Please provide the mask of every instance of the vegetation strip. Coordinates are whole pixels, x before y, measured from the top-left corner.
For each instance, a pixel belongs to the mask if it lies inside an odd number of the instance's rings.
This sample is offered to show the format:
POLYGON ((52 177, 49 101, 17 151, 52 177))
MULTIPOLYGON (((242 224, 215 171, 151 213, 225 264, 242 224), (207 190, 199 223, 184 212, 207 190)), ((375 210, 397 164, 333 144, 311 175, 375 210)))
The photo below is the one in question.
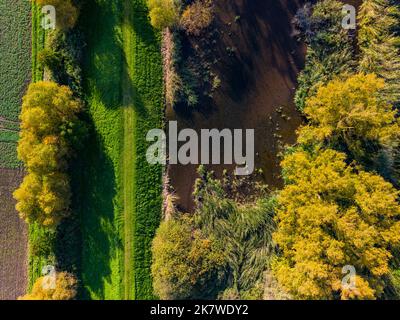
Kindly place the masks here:
MULTIPOLYGON (((44 48, 45 36, 44 30, 41 26, 41 10, 34 0, 31 4, 32 23, 31 34, 32 43, 31 54, 32 82, 35 82, 43 80, 43 69, 38 62, 38 52, 44 48)), ((29 251, 28 252, 28 286, 27 291, 31 290, 35 281, 42 275, 42 269, 48 262, 45 256, 33 255, 31 252, 32 243, 39 241, 36 239, 44 238, 46 233, 46 229, 35 223, 33 223, 28 226, 29 251)))
POLYGON ((126 58, 126 63, 123 70, 122 87, 122 101, 124 108, 124 138, 123 161, 122 173, 123 179, 124 215, 124 297, 128 300, 135 297, 134 274, 134 257, 133 253, 134 239, 134 228, 135 194, 134 182, 135 180, 135 160, 136 156, 135 147, 135 136, 136 132, 135 128, 136 120, 136 116, 134 112, 134 93, 131 86, 131 80, 133 76, 134 66, 134 41, 131 24, 133 9, 131 1, 124 1, 124 8, 123 24, 122 28, 124 45, 123 46, 124 55, 126 58))
POLYGON ((84 8, 86 19, 82 23, 88 42, 88 50, 90 54, 85 64, 86 90, 89 111, 95 130, 88 152, 86 161, 92 160, 89 176, 84 177, 82 196, 81 214, 83 235, 82 277, 85 288, 84 293, 86 297, 100 299, 149 299, 153 297, 150 273, 151 255, 150 249, 152 239, 159 222, 161 209, 161 168, 147 165, 145 154, 147 146, 145 138, 147 131, 161 126, 162 108, 162 70, 159 43, 159 37, 149 25, 145 3, 141 1, 131 1, 104 3, 95 1, 84 8), (104 178, 103 186, 97 187, 104 178), (98 200, 103 205, 98 208, 98 200), (94 22, 97 27, 92 31, 94 22), (102 24, 98 25, 100 16, 102 24))

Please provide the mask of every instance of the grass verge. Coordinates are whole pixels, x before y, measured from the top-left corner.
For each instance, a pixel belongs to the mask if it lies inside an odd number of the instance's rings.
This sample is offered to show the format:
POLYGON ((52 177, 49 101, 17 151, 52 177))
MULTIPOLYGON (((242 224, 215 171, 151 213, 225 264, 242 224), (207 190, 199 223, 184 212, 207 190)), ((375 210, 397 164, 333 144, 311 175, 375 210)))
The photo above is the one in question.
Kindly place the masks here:
POLYGON ((105 2, 99 0, 86 4, 81 15, 86 18, 81 23, 88 44, 86 61, 84 66, 85 88, 89 114, 94 130, 80 166, 77 202, 80 211, 83 249, 82 256, 82 280, 84 285, 83 298, 104 299, 153 299, 150 273, 151 255, 151 242, 160 219, 161 205, 161 167, 151 166, 146 162, 145 154, 148 144, 145 139, 148 130, 161 127, 162 121, 162 67, 159 46, 159 37, 150 26, 144 1, 113 0, 105 2))

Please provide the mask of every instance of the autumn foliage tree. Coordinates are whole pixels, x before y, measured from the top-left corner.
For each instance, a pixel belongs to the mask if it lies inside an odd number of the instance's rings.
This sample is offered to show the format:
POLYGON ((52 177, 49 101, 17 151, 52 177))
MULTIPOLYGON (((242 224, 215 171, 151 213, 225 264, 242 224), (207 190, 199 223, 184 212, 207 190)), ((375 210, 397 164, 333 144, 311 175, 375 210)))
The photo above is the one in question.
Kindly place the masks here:
POLYGON ((161 30, 168 27, 171 27, 177 23, 179 19, 180 10, 179 1, 177 0, 147 0, 149 10, 149 14, 152 26, 157 29, 161 30))
POLYGON ((345 164, 345 154, 329 149, 323 150, 305 151, 300 149, 286 156, 282 163, 284 173, 287 184, 278 197, 279 206, 276 218, 278 228, 273 237, 282 251, 282 256, 274 263, 274 271, 280 284, 297 298, 310 299, 371 299, 379 297, 384 290, 385 279, 390 273, 389 264, 392 257, 392 250, 400 245, 400 207, 397 200, 400 192, 378 175, 358 170, 345 164), (356 271, 355 287, 343 287, 341 281, 343 277, 342 268, 346 265, 354 266, 356 271))
POLYGON ((77 280, 75 276, 69 273, 65 272, 56 273, 54 287, 52 287, 50 276, 41 277, 37 279, 33 286, 31 293, 26 295, 19 298, 19 300, 71 300, 75 298, 77 293, 77 280))
POLYGON ((54 6, 56 13, 56 27, 62 30, 66 30, 74 27, 77 21, 79 15, 79 11, 77 7, 73 4, 72 0, 36 0, 36 4, 42 7, 48 5, 54 6))
POLYGON ((342 144, 355 156, 362 156, 365 152, 365 147, 369 144, 375 144, 385 146, 396 146, 400 133, 399 121, 396 116, 396 112, 390 104, 380 97, 380 92, 385 86, 384 81, 373 74, 357 74, 348 78, 344 81, 338 78, 319 88, 316 94, 307 100, 304 112, 309 121, 308 125, 302 127, 299 131, 298 143, 324 143, 335 147, 342 144))
POLYGON ((389 0, 364 0, 359 11, 359 25, 358 40, 361 53, 361 59, 359 69, 363 72, 376 74, 381 78, 385 80, 385 87, 383 88, 382 95, 388 103, 397 104, 400 102, 400 38, 396 31, 400 21, 400 6, 393 1, 389 0))
POLYGON ((184 28, 187 33, 196 36, 200 35, 202 31, 208 27, 211 23, 213 18, 212 6, 212 2, 209 0, 198 0, 193 3, 187 6, 187 7, 183 12, 180 21, 181 26, 184 28))
POLYGON ((37 222, 46 226, 54 226, 64 217, 68 214, 68 210, 70 198, 70 189, 68 176, 66 175, 67 161, 71 154, 71 141, 83 132, 83 127, 76 115, 81 111, 81 103, 74 98, 70 89, 65 86, 60 86, 55 83, 43 81, 29 85, 27 93, 23 99, 22 109, 20 117, 21 121, 21 127, 20 138, 17 150, 19 159, 23 161, 28 172, 19 188, 14 192, 14 196, 17 201, 16 207, 22 218, 29 222, 37 222))

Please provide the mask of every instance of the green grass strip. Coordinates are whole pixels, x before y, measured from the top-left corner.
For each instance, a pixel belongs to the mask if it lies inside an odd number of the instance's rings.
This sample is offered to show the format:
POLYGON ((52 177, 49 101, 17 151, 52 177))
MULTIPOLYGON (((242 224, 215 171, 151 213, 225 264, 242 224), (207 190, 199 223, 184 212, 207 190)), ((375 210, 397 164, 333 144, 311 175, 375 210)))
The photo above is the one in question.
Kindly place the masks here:
POLYGON ((86 83, 85 88, 90 116, 95 130, 87 149, 81 166, 79 198, 81 217, 83 248, 82 259, 82 279, 84 287, 83 297, 95 299, 153 299, 150 270, 151 260, 151 243, 160 220, 161 206, 161 166, 149 166, 144 156, 148 145, 145 139, 148 130, 162 127, 162 66, 159 43, 159 36, 150 26, 144 1, 120 0, 103 1, 97 0, 87 4, 82 14, 86 17, 81 23, 85 33, 88 55, 84 68, 84 72, 86 83))
MULTIPOLYGON (((43 80, 43 70, 38 63, 38 52, 43 49, 45 44, 45 31, 41 25, 41 9, 33 0, 31 9, 32 15, 32 30, 31 34, 32 52, 31 61, 32 59, 32 82, 35 82, 43 80)), ((34 283, 38 277, 42 276, 42 268, 47 265, 54 265, 54 257, 43 256, 39 255, 34 255, 28 252, 28 291, 31 290, 34 283)), ((46 233, 47 229, 37 224, 33 223, 29 225, 29 245, 31 248, 34 239, 46 233)))

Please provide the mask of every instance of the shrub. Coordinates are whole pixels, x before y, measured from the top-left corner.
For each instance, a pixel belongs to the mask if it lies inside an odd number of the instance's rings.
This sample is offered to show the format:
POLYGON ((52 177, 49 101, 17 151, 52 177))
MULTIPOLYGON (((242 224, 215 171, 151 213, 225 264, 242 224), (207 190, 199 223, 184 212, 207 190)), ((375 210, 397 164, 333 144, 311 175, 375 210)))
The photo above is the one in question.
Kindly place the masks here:
POLYGON ((30 236, 29 247, 29 253, 31 257, 50 257, 54 253, 54 249, 56 238, 56 233, 52 230, 42 229, 34 236, 30 236))
POLYGON ((52 71, 53 71, 60 67, 61 59, 60 55, 56 52, 54 50, 45 48, 41 50, 38 54, 38 61, 40 65, 48 68, 52 71))
POLYGON ((179 6, 178 1, 174 0, 147 0, 149 10, 149 14, 152 26, 157 29, 161 30, 165 28, 174 26, 178 22, 179 16, 179 10, 180 10, 179 6))
POLYGON ((56 82, 61 85, 66 85, 73 91, 75 95, 80 96, 82 95, 82 73, 80 65, 81 65, 83 56, 82 49, 85 45, 82 33, 78 30, 74 29, 67 32, 57 31, 50 33, 46 38, 46 47, 51 48, 52 49, 44 49, 39 55, 39 59, 44 60, 46 66, 50 69, 52 78, 56 82))
POLYGON ((186 8, 181 16, 180 23, 187 33, 192 35, 199 36, 203 30, 207 28, 211 23, 213 18, 212 5, 211 1, 207 0, 197 0, 186 8))
POLYGON ((19 298, 19 300, 71 300, 76 297, 77 289, 77 281, 75 276, 69 273, 65 272, 56 273, 55 288, 51 288, 46 277, 38 278, 33 286, 31 293, 19 298))

